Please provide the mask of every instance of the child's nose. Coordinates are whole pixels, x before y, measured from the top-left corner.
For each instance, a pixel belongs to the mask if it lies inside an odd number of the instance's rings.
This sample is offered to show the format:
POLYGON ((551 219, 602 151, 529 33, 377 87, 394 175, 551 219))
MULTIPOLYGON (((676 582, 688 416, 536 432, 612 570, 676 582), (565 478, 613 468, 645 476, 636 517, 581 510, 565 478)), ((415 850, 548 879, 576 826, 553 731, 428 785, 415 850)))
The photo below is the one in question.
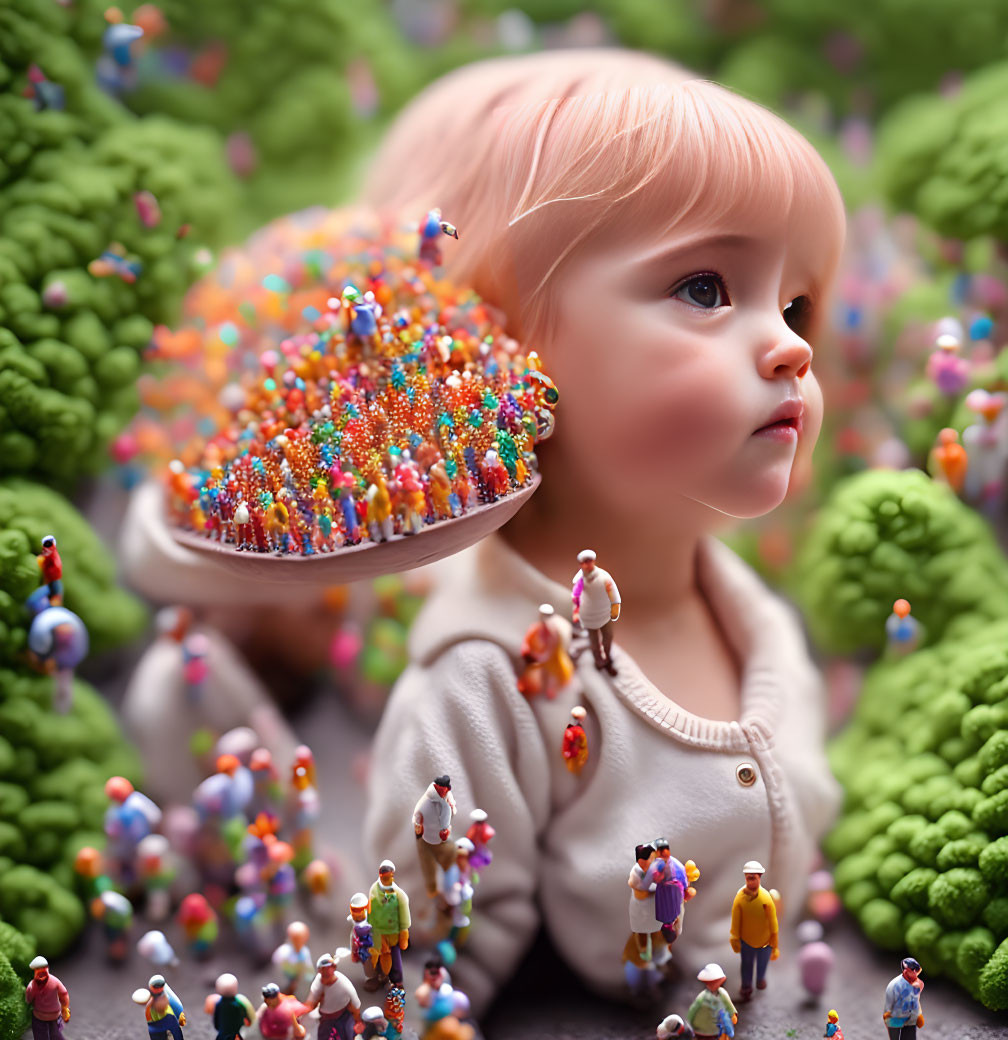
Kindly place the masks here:
POLYGON ((811 346, 785 323, 782 316, 767 333, 760 350, 758 365, 760 375, 765 379, 800 378, 806 374, 810 366, 813 354, 811 346))

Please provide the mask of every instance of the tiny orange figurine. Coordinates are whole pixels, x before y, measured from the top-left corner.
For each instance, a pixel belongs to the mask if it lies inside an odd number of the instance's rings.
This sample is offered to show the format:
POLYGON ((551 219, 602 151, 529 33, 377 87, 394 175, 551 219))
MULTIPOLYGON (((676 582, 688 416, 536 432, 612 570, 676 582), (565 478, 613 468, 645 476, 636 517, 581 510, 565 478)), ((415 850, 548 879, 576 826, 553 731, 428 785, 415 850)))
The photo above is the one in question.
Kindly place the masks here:
POLYGON ((521 649, 525 667, 518 681, 518 689, 526 698, 531 698, 541 693, 552 700, 574 675, 574 666, 568 653, 569 633, 562 619, 556 618, 553 606, 545 603, 539 606, 539 619, 526 631, 521 649))
POLYGON ((968 467, 968 458, 966 450, 960 442, 958 433, 953 427, 942 428, 938 435, 938 442, 933 450, 933 459, 944 480, 957 494, 962 491, 968 467))

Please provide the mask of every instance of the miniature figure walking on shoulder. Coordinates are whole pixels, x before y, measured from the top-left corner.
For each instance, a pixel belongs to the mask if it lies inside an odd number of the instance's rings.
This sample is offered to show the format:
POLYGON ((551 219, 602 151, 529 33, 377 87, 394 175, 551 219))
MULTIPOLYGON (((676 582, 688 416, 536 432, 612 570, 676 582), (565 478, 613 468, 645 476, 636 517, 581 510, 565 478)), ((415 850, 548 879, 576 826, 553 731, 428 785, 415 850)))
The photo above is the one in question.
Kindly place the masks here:
POLYGON ((579 572, 575 574, 572 587, 573 617, 575 624, 580 623, 587 633, 596 668, 615 676, 617 672, 611 658, 612 623, 619 619, 621 608, 620 594, 615 582, 609 573, 596 565, 596 552, 590 549, 579 552, 577 559, 581 566, 579 572))

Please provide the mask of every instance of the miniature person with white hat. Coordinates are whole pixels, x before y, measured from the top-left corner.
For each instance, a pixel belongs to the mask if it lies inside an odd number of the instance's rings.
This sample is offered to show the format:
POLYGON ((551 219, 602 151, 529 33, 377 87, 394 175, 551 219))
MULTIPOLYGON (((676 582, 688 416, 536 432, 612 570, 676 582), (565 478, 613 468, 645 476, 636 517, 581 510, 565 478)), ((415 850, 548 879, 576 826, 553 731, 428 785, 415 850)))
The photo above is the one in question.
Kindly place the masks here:
POLYGON ((779 957, 777 912, 772 896, 760 883, 765 868, 757 860, 749 860, 742 867, 746 883, 736 894, 732 908, 730 939, 732 951, 741 954, 741 984, 740 997, 743 1002, 749 1000, 753 992, 753 972, 755 967, 757 989, 765 989, 768 962, 779 957))
POLYGON ((310 987, 305 1005, 309 1011, 317 1007, 319 1012, 318 1040, 353 1040, 355 1031, 354 1027, 360 1020, 360 1000, 355 988, 348 978, 337 970, 338 959, 350 951, 340 947, 333 956, 327 953, 319 957, 316 963, 318 971, 310 987))
POLYGON ((490 841, 495 835, 495 830, 488 822, 488 814, 481 807, 471 810, 470 817, 471 824, 465 836, 473 843, 474 850, 470 855, 470 864, 473 869, 478 870, 492 863, 493 855, 488 846, 490 841))
POLYGON ((146 989, 140 988, 134 991, 132 995, 133 1002, 144 1006, 150 1040, 165 1040, 169 1032, 175 1040, 183 1040, 182 1028, 187 1022, 182 1002, 167 983, 163 975, 157 974, 150 978, 146 989))
POLYGON ((521 648, 524 667, 518 681, 518 689, 526 698, 531 698, 541 693, 549 700, 553 700, 574 675, 574 666, 568 652, 570 641, 570 626, 566 619, 558 618, 552 604, 542 602, 538 609, 538 619, 526 631, 521 648))
POLYGON ((386 1038, 390 1036, 390 1024, 384 1015, 382 1008, 372 1005, 363 1011, 361 1017, 364 1027, 363 1031, 360 1035, 363 1040, 370 1040, 375 1037, 386 1038))
POLYGON ((657 1040, 692 1040, 695 1036, 693 1028, 677 1014, 670 1014, 657 1026, 656 1033, 657 1040))
POLYGON ((697 978, 705 987, 694 1000, 687 1013, 687 1021, 694 1031, 697 1038, 718 1037, 722 1035, 722 1018, 727 1016, 733 1026, 737 1021, 737 1011, 723 985, 726 979, 723 969, 717 963, 709 963, 698 973, 697 978))
POLYGON ((403 978, 401 951, 408 949, 411 920, 408 894, 395 883, 395 864, 386 858, 379 865, 378 878, 372 886, 369 893, 368 921, 372 926, 374 944, 371 951, 372 963, 378 966, 393 984, 401 985, 403 978))
POLYGON ((364 989, 372 993, 386 984, 387 979, 372 960, 371 953, 374 943, 372 926, 367 919, 370 903, 368 896, 362 892, 357 892, 351 897, 347 921, 352 924, 351 935, 351 962, 361 964, 365 974, 364 989))
POLYGON ((67 989, 59 979, 50 973, 47 958, 38 955, 30 962, 29 967, 33 973, 33 980, 27 984, 25 993, 26 1001, 31 1008, 33 1040, 62 1040, 62 1026, 70 1017, 69 998, 67 989))
POLYGON ((610 574, 595 564, 596 554, 594 550, 586 549, 577 554, 581 569, 574 575, 572 588, 573 620, 580 623, 587 632, 597 670, 606 670, 612 676, 617 672, 611 658, 612 623, 619 618, 621 602, 618 587, 610 574))

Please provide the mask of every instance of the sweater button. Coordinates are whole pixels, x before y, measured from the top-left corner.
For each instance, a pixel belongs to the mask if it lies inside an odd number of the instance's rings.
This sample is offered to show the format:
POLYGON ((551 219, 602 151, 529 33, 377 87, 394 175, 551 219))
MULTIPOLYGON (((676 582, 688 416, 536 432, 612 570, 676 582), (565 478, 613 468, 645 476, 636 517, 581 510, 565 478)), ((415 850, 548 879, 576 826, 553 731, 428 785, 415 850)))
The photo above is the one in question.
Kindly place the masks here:
POLYGON ((757 776, 756 768, 750 762, 743 762, 736 768, 736 776, 740 785, 744 787, 750 787, 756 782, 757 776))

